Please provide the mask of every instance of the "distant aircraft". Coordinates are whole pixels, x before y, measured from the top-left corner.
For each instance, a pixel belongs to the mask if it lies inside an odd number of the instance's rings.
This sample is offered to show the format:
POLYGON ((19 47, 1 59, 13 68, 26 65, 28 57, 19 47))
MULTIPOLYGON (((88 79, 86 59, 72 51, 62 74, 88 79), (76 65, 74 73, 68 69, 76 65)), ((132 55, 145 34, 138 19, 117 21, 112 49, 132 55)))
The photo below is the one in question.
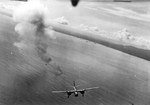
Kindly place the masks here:
POLYGON ((99 88, 100 87, 94 87, 82 89, 78 89, 76 88, 80 85, 76 85, 74 80, 73 83, 73 87, 72 85, 73 89, 74 90, 66 91, 52 91, 52 93, 67 93, 69 99, 69 97, 73 92, 74 94, 75 95, 73 96, 78 97, 78 93, 80 92, 84 98, 85 91, 86 91, 99 88))
POLYGON ((74 7, 78 5, 79 0, 71 0, 71 2, 74 7))
MULTIPOLYGON (((71 0, 72 7, 73 6, 75 7, 79 4, 77 3, 81 0, 71 0)), ((14 1, 29 1, 27 0, 11 0, 14 1)))
POLYGON ((14 1, 29 1, 27 0, 11 0, 14 1))

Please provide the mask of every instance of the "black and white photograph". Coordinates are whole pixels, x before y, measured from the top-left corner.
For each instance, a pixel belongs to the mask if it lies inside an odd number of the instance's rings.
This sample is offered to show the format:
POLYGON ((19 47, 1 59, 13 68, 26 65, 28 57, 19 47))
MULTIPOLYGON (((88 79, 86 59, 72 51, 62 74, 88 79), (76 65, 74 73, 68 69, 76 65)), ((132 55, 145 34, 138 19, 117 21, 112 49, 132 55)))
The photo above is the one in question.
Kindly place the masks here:
POLYGON ((0 0, 0 105, 150 105, 150 0, 0 0))

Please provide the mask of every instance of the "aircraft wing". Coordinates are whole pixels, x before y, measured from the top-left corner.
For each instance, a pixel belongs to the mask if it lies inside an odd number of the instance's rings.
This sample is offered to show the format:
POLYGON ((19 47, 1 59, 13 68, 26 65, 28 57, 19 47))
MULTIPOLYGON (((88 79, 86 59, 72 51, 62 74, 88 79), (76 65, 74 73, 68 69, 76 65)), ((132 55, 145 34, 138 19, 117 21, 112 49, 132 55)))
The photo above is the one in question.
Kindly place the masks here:
POLYGON ((94 89, 98 89, 100 87, 92 87, 90 88, 80 89, 76 91, 81 92, 86 91, 94 89))
POLYGON ((71 93, 71 94, 76 91, 72 90, 69 90, 71 91, 52 91, 52 93, 71 93))
POLYGON ((100 87, 92 87, 91 88, 87 88, 84 90, 88 91, 86 90, 98 89, 100 87))
POLYGON ((52 91, 52 93, 67 93, 67 91, 52 91))

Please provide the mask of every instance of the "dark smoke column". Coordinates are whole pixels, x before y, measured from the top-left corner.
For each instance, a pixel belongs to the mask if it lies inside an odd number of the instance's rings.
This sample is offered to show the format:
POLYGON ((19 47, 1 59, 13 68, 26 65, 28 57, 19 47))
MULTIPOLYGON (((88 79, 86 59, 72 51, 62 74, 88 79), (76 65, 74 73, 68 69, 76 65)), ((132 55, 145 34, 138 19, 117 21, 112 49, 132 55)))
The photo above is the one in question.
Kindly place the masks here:
POLYGON ((71 2, 74 7, 78 5, 79 0, 71 0, 71 2))

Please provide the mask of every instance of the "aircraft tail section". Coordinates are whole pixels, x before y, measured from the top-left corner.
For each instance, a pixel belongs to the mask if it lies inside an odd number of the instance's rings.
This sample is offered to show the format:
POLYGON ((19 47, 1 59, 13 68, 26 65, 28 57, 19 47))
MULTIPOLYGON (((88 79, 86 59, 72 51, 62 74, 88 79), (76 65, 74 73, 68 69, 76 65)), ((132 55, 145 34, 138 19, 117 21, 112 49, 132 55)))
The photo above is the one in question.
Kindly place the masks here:
POLYGON ((73 81, 73 86, 71 86, 76 88, 80 86, 81 85, 76 85, 75 81, 73 81))
POLYGON ((73 81, 73 86, 76 87, 75 81, 73 81))

